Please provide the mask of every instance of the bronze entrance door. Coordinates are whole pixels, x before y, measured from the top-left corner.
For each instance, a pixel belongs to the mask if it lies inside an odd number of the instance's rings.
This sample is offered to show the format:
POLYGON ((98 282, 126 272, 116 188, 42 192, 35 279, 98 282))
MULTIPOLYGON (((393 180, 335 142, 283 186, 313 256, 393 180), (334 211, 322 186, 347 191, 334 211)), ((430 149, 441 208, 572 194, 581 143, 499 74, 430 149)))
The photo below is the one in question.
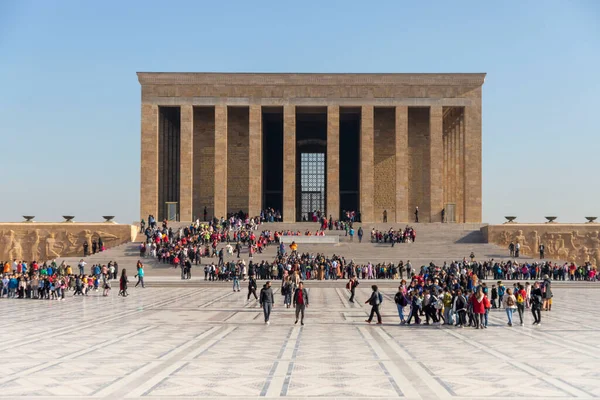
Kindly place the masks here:
POLYGON ((300 162, 300 189, 301 193, 300 200, 301 220, 312 221, 313 214, 317 211, 324 212, 325 206, 325 153, 301 153, 300 162))

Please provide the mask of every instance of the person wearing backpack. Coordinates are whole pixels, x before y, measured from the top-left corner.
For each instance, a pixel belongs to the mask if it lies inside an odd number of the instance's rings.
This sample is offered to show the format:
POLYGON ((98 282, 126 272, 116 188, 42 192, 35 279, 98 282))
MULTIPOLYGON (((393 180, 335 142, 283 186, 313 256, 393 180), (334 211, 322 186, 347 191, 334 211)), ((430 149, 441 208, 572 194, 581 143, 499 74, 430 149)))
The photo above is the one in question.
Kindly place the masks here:
POLYGON ((517 301, 511 289, 507 289, 506 294, 504 297, 503 304, 504 307, 508 318, 508 326, 512 327, 513 326, 512 321, 513 313, 516 308, 517 310, 517 301))
POLYGON ((523 315, 525 307, 526 296, 526 292, 522 284, 519 284, 518 290, 517 291, 515 295, 516 299, 516 305, 520 320, 520 325, 523 326, 524 324, 523 319, 523 315))
POLYGON ((383 297, 379 291, 377 285, 372 285, 372 292, 371 297, 364 303, 372 306, 369 318, 364 321, 370 324, 375 314, 377 315, 377 324, 382 324, 382 320, 379 308, 383 300, 383 297))
POLYGON ((400 320, 400 324, 404 324, 406 323, 404 313, 404 309, 409 303, 406 297, 405 291, 405 287, 404 285, 400 285, 398 289, 398 291, 395 295, 394 300, 397 307, 398 312, 400 320))

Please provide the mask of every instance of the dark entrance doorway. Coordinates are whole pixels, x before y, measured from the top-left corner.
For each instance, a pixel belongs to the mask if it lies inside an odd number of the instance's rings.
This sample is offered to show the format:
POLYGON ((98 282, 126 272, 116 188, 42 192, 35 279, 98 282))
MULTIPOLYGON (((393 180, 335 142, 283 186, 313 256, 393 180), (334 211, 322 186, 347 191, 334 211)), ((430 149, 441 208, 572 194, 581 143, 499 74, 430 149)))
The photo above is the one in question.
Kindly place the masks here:
POLYGON ((340 174, 339 178, 340 190, 340 218, 343 219, 345 211, 359 211, 359 176, 360 171, 359 167, 360 163, 360 134, 361 112, 360 108, 345 107, 340 109, 340 174))
POLYGON ((296 107, 296 221, 312 220, 313 213, 324 213, 326 205, 326 178, 327 126, 327 107, 296 107))
POLYGON ((301 163, 300 167, 301 171, 301 194, 300 203, 301 219, 311 221, 314 212, 325 210, 325 153, 301 153, 301 163))

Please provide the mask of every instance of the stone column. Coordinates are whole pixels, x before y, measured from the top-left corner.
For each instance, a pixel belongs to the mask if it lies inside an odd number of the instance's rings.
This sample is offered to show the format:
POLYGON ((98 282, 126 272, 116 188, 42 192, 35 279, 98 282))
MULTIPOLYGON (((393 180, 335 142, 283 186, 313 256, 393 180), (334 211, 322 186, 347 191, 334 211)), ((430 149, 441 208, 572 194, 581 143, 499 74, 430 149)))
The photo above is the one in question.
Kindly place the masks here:
POLYGON ((296 111, 294 105, 285 105, 284 110, 283 161, 283 221, 290 223, 296 222, 296 132, 296 111))
POLYGON ((445 128, 442 133, 443 149, 443 169, 442 173, 443 189, 443 195, 442 204, 445 205, 448 201, 449 174, 448 173, 448 159, 449 149, 448 132, 445 128))
POLYGON ((396 175, 396 222, 409 222, 408 199, 408 112, 408 106, 398 106, 395 110, 395 131, 396 175))
POLYGON ((339 106, 335 105, 327 107, 327 203, 326 207, 327 213, 327 219, 331 215, 334 220, 339 219, 340 200, 339 193, 339 169, 340 165, 339 150, 339 106))
POLYGON ((457 178, 458 182, 457 187, 457 199, 458 197, 457 206, 459 215, 458 222, 465 223, 465 211, 464 206, 465 206, 464 173, 464 109, 463 114, 458 120, 457 139, 457 154, 458 158, 457 163, 457 178))
POLYGON ((214 180, 214 217, 219 218, 227 216, 227 145, 227 105, 215 105, 215 125, 214 148, 215 155, 214 180))
POLYGON ((250 217, 256 216, 260 215, 262 204, 262 109, 260 105, 250 105, 249 111, 249 186, 248 212, 250 217))
POLYGON ((158 177, 159 173, 158 150, 158 145, 159 141, 158 134, 158 106, 150 104, 142 104, 141 109, 141 173, 140 196, 140 219, 147 221, 148 215, 152 215, 158 219, 158 177))
MULTIPOLYGON (((448 133, 448 167, 447 171, 449 183, 448 189, 447 202, 454 203, 456 208, 455 183, 455 139, 456 125, 454 119, 454 114, 452 114, 452 118, 448 133)), ((445 214, 448 216, 448 213, 445 214)))
POLYGON ((193 106, 189 105, 182 105, 180 115, 180 178, 179 221, 193 221, 192 211, 193 197, 193 106))
POLYGON ((464 198, 465 209, 464 214, 466 223, 480 223, 482 219, 482 127, 481 97, 481 87, 474 91, 474 105, 465 107, 464 130, 465 137, 464 142, 465 147, 464 152, 464 198))
POLYGON ((361 111, 360 153, 360 205, 361 221, 369 223, 374 221, 374 106, 362 106, 361 111))
POLYGON ((429 177, 428 182, 429 186, 426 190, 429 201, 429 218, 430 222, 441 222, 441 211, 443 207, 443 164, 444 160, 443 151, 443 111, 441 106, 432 106, 430 109, 430 130, 429 153, 429 177))

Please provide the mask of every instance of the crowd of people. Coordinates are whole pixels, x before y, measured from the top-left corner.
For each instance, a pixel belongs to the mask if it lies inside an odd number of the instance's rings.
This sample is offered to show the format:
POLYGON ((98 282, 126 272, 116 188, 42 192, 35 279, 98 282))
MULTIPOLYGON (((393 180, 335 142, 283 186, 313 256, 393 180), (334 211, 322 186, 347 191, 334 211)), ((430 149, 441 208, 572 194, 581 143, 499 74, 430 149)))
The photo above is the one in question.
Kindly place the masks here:
POLYGON ((242 252, 247 253, 251 260, 256 253, 262 253, 265 248, 274 244, 281 245, 280 240, 281 236, 325 236, 325 230, 317 230, 313 232, 309 230, 302 231, 282 230, 277 231, 266 229, 258 231, 259 224, 253 223, 251 219, 242 222, 239 218, 232 219, 223 223, 215 221, 204 223, 197 221, 187 226, 174 230, 165 222, 161 225, 149 226, 143 230, 146 238, 140 245, 140 257, 150 257, 157 258, 160 262, 184 269, 201 264, 203 257, 218 257, 218 266, 222 267, 226 254, 231 255, 236 254, 239 259, 242 252))
MULTIPOLYGON (((512 288, 506 286, 500 281, 490 287, 484 282, 477 282, 474 286, 469 284, 471 281, 461 276, 437 274, 434 270, 428 270, 425 275, 413 275, 409 281, 402 279, 393 299, 398 312, 400 325, 421 324, 424 316, 424 325, 439 324, 454 326, 461 328, 470 327, 477 329, 487 329, 490 311, 503 309, 506 314, 507 324, 511 328, 516 322, 512 315, 518 313, 520 327, 524 325, 524 314, 526 309, 530 309, 533 316, 533 326, 541 326, 541 311, 552 311, 552 282, 546 274, 541 282, 514 283, 512 288)), ((303 326, 305 310, 309 305, 308 294, 298 272, 294 270, 292 274, 284 274, 280 292, 284 297, 283 303, 286 308, 295 307, 296 324, 300 318, 303 326)), ((269 324, 271 311, 275 302, 270 280, 265 283, 258 297, 256 293, 257 284, 252 271, 249 272, 247 301, 253 296, 263 309, 265 324, 269 324)), ((365 322, 371 323, 376 316, 378 324, 383 324, 380 307, 386 297, 379 290, 377 285, 371 285, 372 292, 365 303, 371 306, 370 315, 365 322)), ((356 300, 356 288, 361 284, 356 275, 351 275, 345 287, 350 293, 349 302, 353 304, 356 300)), ((233 291, 240 291, 239 280, 243 270, 236 267, 235 271, 233 291)))
POLYGON ((371 232, 371 243, 390 243, 393 247, 395 243, 410 243, 416 241, 416 231, 413 227, 407 226, 403 229, 395 229, 391 228, 386 231, 380 231, 373 228, 371 232))
MULTIPOLYGON (((541 311, 552 311, 552 283, 548 276, 544 276, 542 282, 536 281, 532 284, 515 282, 512 288, 505 287, 501 281, 489 288, 484 281, 473 285, 464 285, 464 279, 451 275, 444 278, 436 275, 424 277, 420 275, 415 277, 408 283, 403 279, 394 298, 401 324, 421 323, 421 316, 425 316, 425 325, 436 324, 455 325, 459 327, 473 327, 477 329, 487 329, 490 310, 495 309, 504 309, 507 317, 507 326, 514 326, 513 313, 518 313, 520 326, 524 326, 524 313, 526 308, 530 308, 534 319, 533 325, 541 325, 541 311)), ((377 304, 370 303, 375 309, 374 313, 379 315, 377 304)), ((381 318, 377 316, 380 323, 381 318)))
MULTIPOLYGON (((89 273, 84 272, 87 264, 82 258, 78 264, 78 271, 73 271, 72 267, 64 262, 58 265, 55 260, 41 264, 34 260, 30 265, 25 261, 13 260, 12 264, 8 262, 3 263, 3 276, 0 282, 0 297, 26 299, 64 300, 66 295, 71 291, 74 297, 78 295, 86 296, 93 291, 102 290, 105 297, 109 295, 112 287, 112 281, 119 281, 119 296, 128 296, 128 278, 126 269, 122 269, 119 277, 119 267, 117 262, 110 261, 107 265, 93 264, 89 267, 89 273)), ((142 261, 137 262, 137 271, 135 276, 138 280, 136 286, 140 284, 144 287, 144 271, 142 261)))

